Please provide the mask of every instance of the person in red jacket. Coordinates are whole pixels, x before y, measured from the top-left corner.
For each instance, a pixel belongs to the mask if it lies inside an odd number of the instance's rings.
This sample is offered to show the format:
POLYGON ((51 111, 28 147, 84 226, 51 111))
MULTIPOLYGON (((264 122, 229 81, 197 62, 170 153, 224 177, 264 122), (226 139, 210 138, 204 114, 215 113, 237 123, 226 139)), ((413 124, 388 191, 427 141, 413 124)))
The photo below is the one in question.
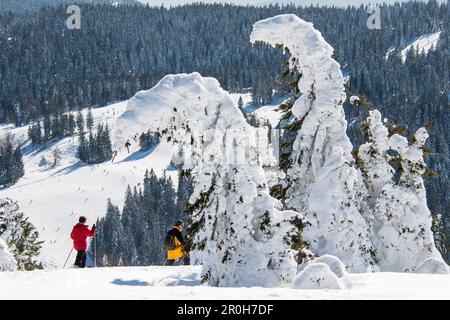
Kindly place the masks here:
POLYGON ((74 244, 74 248, 78 253, 75 262, 75 266, 81 268, 85 268, 86 261, 87 239, 89 237, 94 237, 96 228, 95 223, 92 227, 90 231, 89 228, 86 224, 85 226, 86 220, 82 215, 79 219, 79 223, 74 226, 71 234, 71 238, 74 244))

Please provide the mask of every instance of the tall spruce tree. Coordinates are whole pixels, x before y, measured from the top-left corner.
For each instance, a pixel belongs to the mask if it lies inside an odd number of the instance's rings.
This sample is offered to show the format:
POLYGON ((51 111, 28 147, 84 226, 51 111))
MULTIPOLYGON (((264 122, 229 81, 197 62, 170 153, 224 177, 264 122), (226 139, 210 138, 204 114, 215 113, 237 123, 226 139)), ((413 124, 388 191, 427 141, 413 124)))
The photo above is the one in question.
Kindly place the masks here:
POLYGON ((7 134, 3 141, 0 141, 0 185, 11 185, 16 183, 24 174, 24 165, 20 146, 14 147, 13 142, 13 137, 7 134))

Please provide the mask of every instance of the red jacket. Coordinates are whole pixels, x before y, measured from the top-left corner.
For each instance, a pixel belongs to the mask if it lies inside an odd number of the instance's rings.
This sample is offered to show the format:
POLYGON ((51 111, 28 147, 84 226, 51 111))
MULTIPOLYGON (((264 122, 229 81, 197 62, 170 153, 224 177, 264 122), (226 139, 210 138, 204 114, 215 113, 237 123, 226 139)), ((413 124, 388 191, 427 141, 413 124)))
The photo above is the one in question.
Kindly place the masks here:
POLYGON ((72 231, 71 234, 71 239, 73 239, 74 245, 74 249, 78 251, 87 249, 87 238, 89 237, 93 237, 95 233, 96 228, 94 225, 90 231, 88 227, 89 226, 78 223, 78 224, 74 226, 72 231))

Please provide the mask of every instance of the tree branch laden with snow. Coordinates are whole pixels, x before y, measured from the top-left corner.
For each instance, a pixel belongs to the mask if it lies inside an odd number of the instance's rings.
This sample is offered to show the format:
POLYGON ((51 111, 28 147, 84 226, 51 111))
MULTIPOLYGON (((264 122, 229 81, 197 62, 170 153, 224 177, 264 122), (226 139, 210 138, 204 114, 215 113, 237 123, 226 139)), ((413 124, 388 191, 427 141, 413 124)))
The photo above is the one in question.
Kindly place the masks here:
POLYGON ((442 258, 435 245, 431 228, 432 223, 431 214, 427 206, 426 193, 422 177, 426 169, 426 165, 423 159, 423 148, 428 137, 426 129, 421 128, 416 132, 412 143, 408 143, 408 139, 396 133, 390 137, 387 129, 378 110, 370 111, 364 125, 368 141, 360 147, 358 154, 370 195, 369 204, 375 215, 373 241, 377 249, 380 267, 382 271, 398 272, 412 272, 424 261, 431 258, 442 261, 442 258), (398 183, 394 182, 394 169, 389 163, 394 157, 387 153, 392 150, 397 153, 396 159, 400 161, 400 178, 398 183))
POLYGON ((183 170, 190 171, 194 178, 194 190, 189 204, 190 226, 189 234, 192 241, 192 263, 203 265, 202 277, 208 284, 216 286, 254 286, 275 287, 288 285, 295 276, 297 265, 294 257, 296 252, 290 248, 292 239, 297 232, 291 220, 298 219, 299 215, 291 211, 278 211, 279 202, 270 196, 264 172, 261 165, 264 160, 256 147, 256 136, 255 129, 247 124, 241 111, 235 106, 228 93, 222 89, 216 79, 203 77, 197 73, 165 76, 152 90, 140 92, 130 100, 126 111, 118 122, 118 135, 124 141, 133 134, 149 130, 161 132, 162 138, 178 146, 184 158, 183 170))
POLYGON ((338 63, 332 58, 333 48, 325 41, 320 33, 309 23, 292 14, 286 14, 260 21, 255 24, 251 36, 251 43, 263 42, 275 47, 281 46, 291 54, 289 63, 291 69, 297 69, 301 76, 298 87, 302 95, 295 103, 292 109, 293 115, 303 121, 294 143, 291 158, 293 164, 287 173, 286 206, 303 214, 311 225, 304 230, 303 237, 309 242, 311 250, 317 254, 331 254, 340 258, 349 270, 359 272, 374 270, 375 263, 373 246, 370 239, 370 227, 367 221, 371 220, 369 213, 365 211, 364 201, 366 192, 360 173, 354 166, 354 161, 351 154, 353 147, 346 133, 347 126, 343 106, 345 100, 344 79, 338 63))

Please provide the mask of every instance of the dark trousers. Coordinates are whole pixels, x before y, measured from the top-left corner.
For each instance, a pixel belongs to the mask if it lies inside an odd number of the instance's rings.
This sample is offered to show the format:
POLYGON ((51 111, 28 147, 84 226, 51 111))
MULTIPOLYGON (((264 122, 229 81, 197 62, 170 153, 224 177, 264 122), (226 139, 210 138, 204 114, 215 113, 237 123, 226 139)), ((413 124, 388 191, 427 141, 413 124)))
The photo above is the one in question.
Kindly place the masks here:
MULTIPOLYGON (((185 254, 182 258, 183 261, 183 265, 190 265, 190 258, 189 254, 185 254)), ((174 265, 176 260, 167 260, 166 265, 168 266, 172 266, 174 265)))
POLYGON ((77 252, 77 254, 75 262, 75 266, 78 266, 80 268, 85 268, 86 262, 86 252, 85 250, 81 250, 77 252))

